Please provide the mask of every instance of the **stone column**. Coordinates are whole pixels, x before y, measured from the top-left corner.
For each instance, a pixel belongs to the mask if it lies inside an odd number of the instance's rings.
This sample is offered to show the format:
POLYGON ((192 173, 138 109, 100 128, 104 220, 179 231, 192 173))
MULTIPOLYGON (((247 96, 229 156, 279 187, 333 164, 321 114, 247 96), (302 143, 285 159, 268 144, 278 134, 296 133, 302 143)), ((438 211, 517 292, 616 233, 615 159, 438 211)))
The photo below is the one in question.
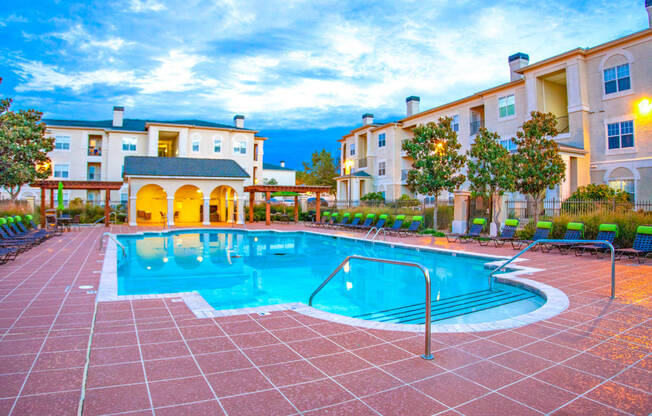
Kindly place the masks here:
POLYGON ((129 211, 128 218, 129 226, 137 226, 137 214, 136 205, 137 197, 134 195, 130 195, 129 198, 129 211))
POLYGON ((150 156, 158 156, 158 128, 149 126, 148 131, 148 151, 147 155, 150 156))
POLYGON ((174 226, 174 197, 167 197, 167 225, 170 226, 174 226))
POLYGON ((468 215, 468 203, 470 196, 470 191, 456 191, 454 194, 454 219, 452 223, 452 232, 461 234, 465 233, 467 229, 468 215))
POLYGON ((183 157, 187 156, 188 142, 188 129, 181 129, 178 136, 178 141, 177 145, 178 151, 178 155, 179 157, 183 157))
POLYGON ((203 200, 203 225, 210 225, 210 197, 204 197, 203 200))
POLYGON ((238 197, 236 201, 237 205, 237 219, 236 223, 239 224, 244 224, 244 208, 243 199, 238 197))
POLYGON ((234 219, 234 208, 233 193, 231 190, 227 190, 226 194, 227 202, 227 219, 228 217, 227 223, 232 223, 234 222, 233 217, 234 219))

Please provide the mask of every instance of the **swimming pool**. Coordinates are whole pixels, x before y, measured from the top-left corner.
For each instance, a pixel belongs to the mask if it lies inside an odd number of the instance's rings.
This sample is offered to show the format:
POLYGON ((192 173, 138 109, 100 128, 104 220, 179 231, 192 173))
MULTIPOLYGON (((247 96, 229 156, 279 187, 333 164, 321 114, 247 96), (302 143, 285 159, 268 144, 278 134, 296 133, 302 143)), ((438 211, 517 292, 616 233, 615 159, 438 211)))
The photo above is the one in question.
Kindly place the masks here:
MULTIPOLYGON (((128 252, 126 257, 119 256, 117 268, 117 295, 162 294, 197 291, 214 309, 221 310, 301 302, 307 305, 310 294, 350 254, 419 263, 429 269, 431 281, 433 323, 480 323, 507 319, 534 311, 545 303, 545 299, 535 292, 511 285, 495 282, 493 291, 489 290, 486 263, 496 259, 439 252, 311 233, 228 230, 184 230, 165 233, 151 233, 117 236, 128 252)), ((370 321, 406 324, 421 324, 424 320, 424 278, 419 270, 402 266, 353 260, 314 298, 313 307, 323 311, 370 321)))

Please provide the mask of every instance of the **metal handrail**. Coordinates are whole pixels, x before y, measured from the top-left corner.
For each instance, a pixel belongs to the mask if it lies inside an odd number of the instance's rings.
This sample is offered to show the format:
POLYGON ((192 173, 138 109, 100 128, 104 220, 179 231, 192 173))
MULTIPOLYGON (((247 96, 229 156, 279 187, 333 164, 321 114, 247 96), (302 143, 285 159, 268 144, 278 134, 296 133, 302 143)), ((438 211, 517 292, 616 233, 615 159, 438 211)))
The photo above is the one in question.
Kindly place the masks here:
POLYGON ((489 286, 491 290, 493 287, 494 274, 496 273, 512 262, 537 244, 554 243, 587 244, 601 244, 609 247, 611 254, 611 298, 615 299, 615 248, 611 242, 604 240, 576 240, 554 239, 539 239, 531 243, 524 249, 491 272, 489 276, 489 286))
POLYGON ((376 226, 372 226, 374 227, 371 227, 365 235, 364 237, 365 241, 369 236, 373 230, 377 230, 378 228, 376 226))
POLYGON ((118 241, 114 234, 113 234, 109 232, 105 232, 100 236, 99 243, 99 249, 101 250, 103 247, 103 239, 106 235, 110 238, 122 249, 123 257, 127 258, 126 250, 123 244, 118 241))
MULTIPOLYGON (((112 214, 114 216, 114 220, 113 223, 116 224, 117 222, 117 212, 115 211, 110 211, 109 216, 109 223, 112 214)), ((103 216, 94 222, 93 221, 93 225, 97 224, 102 221, 106 218, 103 216)))
POLYGON ((431 284, 429 272, 425 267, 418 263, 361 256, 357 255, 349 255, 339 265, 320 285, 311 295, 308 302, 309 306, 312 306, 313 299, 318 292, 352 259, 399 265, 404 266, 419 268, 424 275, 426 288, 425 301, 426 316, 425 317, 425 353, 421 357, 427 360, 433 359, 431 352, 431 284))
POLYGON ((371 239, 371 241, 374 241, 375 239, 381 231, 383 232, 384 240, 387 241, 387 233, 386 229, 381 227, 382 228, 378 228, 378 229, 374 235, 371 239))

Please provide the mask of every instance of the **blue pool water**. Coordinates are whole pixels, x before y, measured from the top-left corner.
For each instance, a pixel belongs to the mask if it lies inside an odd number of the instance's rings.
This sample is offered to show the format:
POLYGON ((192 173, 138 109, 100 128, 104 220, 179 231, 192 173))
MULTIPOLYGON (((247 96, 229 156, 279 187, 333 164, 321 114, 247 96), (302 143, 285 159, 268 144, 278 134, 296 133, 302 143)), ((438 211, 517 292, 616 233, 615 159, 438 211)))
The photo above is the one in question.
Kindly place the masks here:
MULTIPOLYGON (((495 283, 493 292, 488 291, 488 271, 483 265, 492 259, 416 250, 343 238, 305 233, 250 232, 235 230, 187 230, 162 234, 122 235, 117 238, 127 249, 127 257, 118 261, 118 295, 155 294, 196 291, 215 309, 227 309, 296 302, 308 303, 309 296, 345 257, 352 254, 420 263, 429 269, 432 281, 433 321, 443 323, 476 323, 508 318, 532 311, 544 303, 543 299, 531 292, 509 285, 495 283)), ((348 316, 394 323, 423 323, 424 279, 419 269, 353 260, 314 299, 313 306, 322 310, 348 316)))

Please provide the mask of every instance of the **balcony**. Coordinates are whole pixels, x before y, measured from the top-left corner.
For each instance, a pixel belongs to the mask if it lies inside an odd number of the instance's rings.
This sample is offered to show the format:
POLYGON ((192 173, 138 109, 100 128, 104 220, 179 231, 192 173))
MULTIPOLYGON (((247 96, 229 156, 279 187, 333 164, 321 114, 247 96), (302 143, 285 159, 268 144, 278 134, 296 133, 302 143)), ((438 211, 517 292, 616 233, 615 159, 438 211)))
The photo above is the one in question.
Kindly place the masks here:
POLYGON ((470 135, 474 135, 478 133, 479 129, 484 127, 484 120, 476 120, 470 122, 470 135))
POLYGON ((88 155, 91 156, 101 156, 102 152, 102 149, 100 148, 95 148, 89 147, 88 150, 88 155))
POLYGON ((558 134, 565 134, 569 133, 569 117, 570 116, 566 115, 564 116, 560 116, 556 117, 558 134))
POLYGON ((87 176, 87 180, 90 181, 101 181, 101 174, 99 173, 88 172, 87 176))
POLYGON ((367 158, 361 158, 359 159, 358 160, 358 169, 360 169, 367 168, 368 166, 367 158))

